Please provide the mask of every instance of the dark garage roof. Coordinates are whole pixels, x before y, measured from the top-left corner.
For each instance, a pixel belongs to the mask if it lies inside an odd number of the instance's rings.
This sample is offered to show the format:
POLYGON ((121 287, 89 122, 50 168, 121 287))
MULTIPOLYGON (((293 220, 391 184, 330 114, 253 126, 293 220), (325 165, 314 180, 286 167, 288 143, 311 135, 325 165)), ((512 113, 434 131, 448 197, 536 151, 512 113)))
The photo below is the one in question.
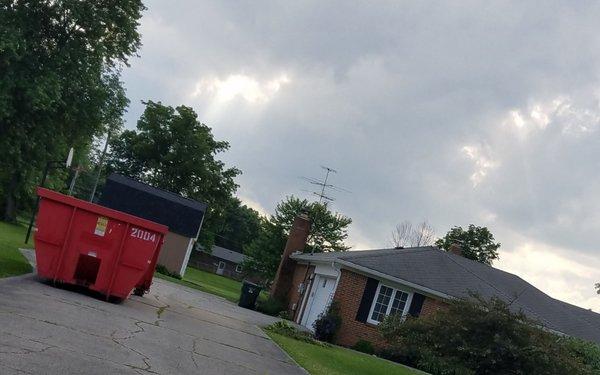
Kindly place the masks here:
MULTIPOLYGON (((212 248, 211 252, 206 254, 222 259, 232 262, 236 264, 242 263, 246 257, 244 254, 222 247, 214 245, 212 248)), ((199 251, 204 251, 201 247, 199 251)))
POLYGON ((368 270, 410 283, 457 298, 467 297, 470 292, 475 292, 486 298, 496 296, 509 303, 516 310, 521 310, 530 317, 538 321, 548 328, 562 333, 600 343, 600 314, 554 299, 515 275, 454 254, 442 251, 435 247, 421 247, 417 248, 371 250, 363 251, 351 251, 339 253, 316 254, 312 256, 308 254, 294 255, 295 259, 309 261, 337 261, 349 267, 355 266, 368 273, 368 270))
POLYGON ((147 219, 168 226, 170 232, 176 233, 194 239, 197 235, 207 208, 206 204, 189 199, 165 190, 159 189, 118 174, 111 174, 107 179, 99 204, 114 209, 147 219))

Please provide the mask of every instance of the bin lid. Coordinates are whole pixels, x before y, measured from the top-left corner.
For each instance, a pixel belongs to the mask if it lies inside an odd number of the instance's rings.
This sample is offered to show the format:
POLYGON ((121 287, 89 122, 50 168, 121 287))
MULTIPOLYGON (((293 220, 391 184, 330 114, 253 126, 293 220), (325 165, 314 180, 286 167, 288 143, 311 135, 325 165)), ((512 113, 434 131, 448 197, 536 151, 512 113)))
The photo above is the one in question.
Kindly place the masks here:
POLYGON ((167 226, 129 214, 92 203, 66 195, 45 188, 37 187, 37 195, 42 198, 59 202, 69 206, 72 206, 110 218, 128 223, 163 234, 167 233, 169 229, 167 226))

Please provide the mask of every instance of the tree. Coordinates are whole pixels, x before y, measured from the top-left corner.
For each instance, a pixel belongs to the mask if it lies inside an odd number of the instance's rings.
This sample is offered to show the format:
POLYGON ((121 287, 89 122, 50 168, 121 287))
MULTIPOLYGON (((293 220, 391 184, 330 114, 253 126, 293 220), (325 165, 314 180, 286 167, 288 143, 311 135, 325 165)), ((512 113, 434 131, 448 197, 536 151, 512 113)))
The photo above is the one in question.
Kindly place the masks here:
POLYGON ((235 251, 242 252, 244 247, 247 246, 258 237, 260 232, 262 223, 260 214, 255 210, 243 204, 238 198, 231 197, 223 210, 223 214, 217 217, 213 216, 211 220, 203 227, 203 231, 209 231, 215 234, 215 244, 235 251))
POLYGON ((428 246, 433 244, 435 240, 435 232, 432 226, 426 221, 419 223, 415 226, 409 221, 405 221, 399 224, 398 224, 392 233, 391 242, 394 247, 400 248, 411 247, 428 246))
POLYGON ((487 227, 481 227, 470 224, 467 230, 457 226, 452 228, 446 235, 435 242, 437 246, 449 252, 452 245, 459 244, 462 251, 462 256, 469 259, 475 260, 488 265, 492 264, 493 260, 498 259, 498 250, 501 245, 500 243, 496 243, 493 234, 489 231, 487 227))
POLYGON ((262 218, 261 229, 257 238, 244 248, 245 259, 242 264, 244 272, 259 276, 266 281, 272 280, 276 273, 281 259, 281 255, 287 241, 283 228, 273 223, 266 218, 262 218))
MULTIPOLYGON (((494 297, 490 301, 474 295, 469 299, 452 301, 447 308, 422 317, 405 319, 398 314, 387 317, 379 326, 380 331, 390 346, 390 353, 395 359, 414 366, 433 374, 557 374, 591 374, 598 369, 598 362, 593 362, 593 352, 588 346, 575 344, 568 337, 562 337, 541 329, 539 323, 531 320, 521 312, 512 312, 508 304, 494 297)), ((597 347, 595 353, 599 353, 597 347)))
POLYGON ((229 146, 228 142, 215 140, 209 127, 199 121, 193 109, 185 106, 172 107, 156 102, 149 101, 144 103, 146 107, 137 124, 137 130, 126 130, 110 141, 111 152, 107 159, 107 173, 114 172, 126 175, 149 184, 208 204, 210 209, 205 220, 206 230, 201 232, 200 244, 211 249, 215 234, 228 206, 232 203, 231 198, 237 187, 234 178, 241 173, 237 168, 227 168, 223 162, 216 159, 216 155, 227 150, 229 146))
POLYGON ((333 251, 345 251, 350 248, 343 243, 348 238, 347 230, 348 226, 352 223, 351 219, 338 213, 334 213, 328 209, 327 205, 298 198, 293 196, 289 196, 283 201, 278 204, 272 219, 273 223, 283 228, 287 236, 295 218, 302 212, 307 212, 311 223, 311 230, 308 238, 306 251, 322 252, 333 251))
POLYGON ((40 1, 13 0, 0 3, 0 119, 0 148, 3 152, 3 161, 0 165, 0 202, 1 216, 4 220, 15 221, 17 210, 32 202, 33 190, 47 161, 64 159, 70 146, 77 146, 79 151, 88 148, 93 137, 105 131, 105 126, 121 116, 126 102, 119 78, 120 68, 140 46, 140 36, 137 30, 143 7, 141 0, 114 0, 107 2, 70 0, 40 1))
POLYGON ((246 272, 258 275, 266 280, 270 280, 274 277, 280 262, 282 253, 291 227, 296 216, 302 212, 307 212, 311 223, 311 230, 307 241, 306 252, 343 251, 350 249, 343 243, 347 236, 347 228, 353 220, 338 213, 331 212, 326 205, 291 196, 278 204, 273 215, 269 219, 263 218, 260 233, 257 239, 243 249, 247 258, 242 267, 246 272))

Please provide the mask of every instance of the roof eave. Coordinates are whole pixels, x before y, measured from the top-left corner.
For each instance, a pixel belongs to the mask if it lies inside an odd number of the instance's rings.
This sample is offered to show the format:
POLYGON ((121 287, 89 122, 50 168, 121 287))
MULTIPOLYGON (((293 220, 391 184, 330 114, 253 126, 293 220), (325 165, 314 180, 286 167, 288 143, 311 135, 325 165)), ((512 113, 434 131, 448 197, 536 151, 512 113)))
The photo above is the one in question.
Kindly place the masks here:
POLYGON ((294 253, 290 255, 291 259, 303 264, 306 263, 323 263, 330 264, 335 259, 328 259, 314 258, 312 255, 304 253, 294 253))
POLYGON ((342 266, 358 271, 363 274, 372 275, 378 278, 388 280, 395 283, 402 284, 428 295, 437 297, 442 298, 448 300, 454 300, 458 298, 442 292, 399 278, 353 263, 342 259, 336 259, 334 262, 342 266))

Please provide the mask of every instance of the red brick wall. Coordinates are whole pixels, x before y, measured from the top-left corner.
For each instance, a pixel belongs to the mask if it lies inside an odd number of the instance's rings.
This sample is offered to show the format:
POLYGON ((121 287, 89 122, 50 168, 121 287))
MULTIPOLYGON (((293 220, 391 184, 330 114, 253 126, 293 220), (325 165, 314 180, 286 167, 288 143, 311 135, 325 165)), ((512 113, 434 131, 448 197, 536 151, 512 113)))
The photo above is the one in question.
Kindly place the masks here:
POLYGON ((426 316, 439 310, 439 309, 446 308, 447 304, 443 301, 427 297, 424 301, 420 315, 421 316, 426 316))
POLYGON ((302 301, 301 297, 308 292, 309 281, 309 277, 314 271, 315 266, 310 266, 307 273, 307 265, 300 264, 296 264, 296 266, 292 278, 291 287, 288 293, 287 297, 288 307, 288 311, 292 320, 296 320, 299 309, 302 301), (301 296, 298 290, 301 283, 305 281, 306 277, 304 292, 301 296), (296 304, 295 309, 291 309, 295 303, 296 304))
MULTIPOLYGON (((364 323, 356 320, 357 313, 368 277, 343 269, 334 297, 334 301, 338 303, 342 320, 341 326, 337 336, 336 343, 345 346, 351 346, 360 340, 370 341, 373 345, 381 347, 385 346, 385 342, 379 333, 377 326, 369 323, 364 323)), ((445 303, 441 301, 426 297, 422 307, 421 316, 425 316, 443 307, 445 303)))
POLYGON ((356 320, 356 316, 366 283, 368 277, 346 270, 342 269, 340 279, 333 299, 338 303, 342 319, 342 323, 336 339, 337 344, 345 346, 351 346, 361 339, 371 342, 375 345, 381 346, 385 345, 383 339, 378 332, 377 326, 367 323, 360 322, 356 320))
POLYGON ((276 275, 271 288, 270 295, 275 298, 280 300, 285 299, 293 285, 291 279, 296 269, 297 262, 290 258, 290 255, 295 252, 304 250, 311 226, 309 218, 306 214, 302 213, 295 218, 286 243, 276 275))

